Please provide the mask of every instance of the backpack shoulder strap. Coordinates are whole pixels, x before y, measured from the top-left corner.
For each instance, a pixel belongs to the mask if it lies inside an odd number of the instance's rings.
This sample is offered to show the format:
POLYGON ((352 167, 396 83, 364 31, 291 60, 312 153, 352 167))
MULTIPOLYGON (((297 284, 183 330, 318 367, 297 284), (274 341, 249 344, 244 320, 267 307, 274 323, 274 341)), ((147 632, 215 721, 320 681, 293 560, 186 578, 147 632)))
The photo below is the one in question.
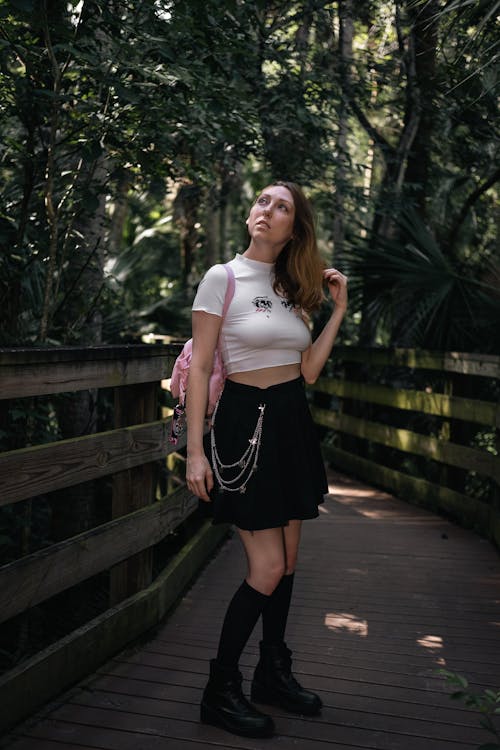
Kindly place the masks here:
POLYGON ((222 317, 225 317, 230 304, 234 295, 235 287, 235 278, 234 273, 229 263, 225 263, 224 266, 226 270, 227 276, 227 284, 224 303, 222 313, 222 317))

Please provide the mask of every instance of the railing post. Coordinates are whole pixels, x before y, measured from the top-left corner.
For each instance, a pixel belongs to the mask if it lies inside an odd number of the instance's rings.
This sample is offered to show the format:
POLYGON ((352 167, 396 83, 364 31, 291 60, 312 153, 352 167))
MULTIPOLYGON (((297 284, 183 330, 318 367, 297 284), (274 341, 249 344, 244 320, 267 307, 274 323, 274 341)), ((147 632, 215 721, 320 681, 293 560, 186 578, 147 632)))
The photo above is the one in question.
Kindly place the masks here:
MULTIPOLYGON (((154 501, 156 472, 154 462, 116 473, 113 477, 112 496, 112 518, 118 518, 150 504, 154 501)), ((157 382, 115 387, 115 428, 153 421, 157 418, 157 382)), ((152 580, 152 550, 146 550, 111 568, 110 576, 110 607, 149 585, 152 580)))

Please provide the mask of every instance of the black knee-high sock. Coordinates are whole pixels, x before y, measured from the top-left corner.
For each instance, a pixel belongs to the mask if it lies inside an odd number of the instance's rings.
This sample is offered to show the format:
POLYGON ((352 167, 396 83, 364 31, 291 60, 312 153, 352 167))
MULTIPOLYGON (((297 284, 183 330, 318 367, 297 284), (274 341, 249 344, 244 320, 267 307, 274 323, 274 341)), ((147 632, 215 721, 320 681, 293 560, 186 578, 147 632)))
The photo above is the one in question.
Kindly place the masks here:
POLYGON ((263 642, 269 645, 273 644, 275 645, 283 642, 291 599, 294 577, 294 573, 288 575, 284 575, 276 588, 271 595, 262 613, 263 629, 263 642))
POLYGON ((249 585, 245 580, 234 595, 227 609, 221 632, 217 656, 217 660, 220 665, 231 668, 237 667, 240 656, 264 607, 268 603, 270 596, 261 593, 249 585))

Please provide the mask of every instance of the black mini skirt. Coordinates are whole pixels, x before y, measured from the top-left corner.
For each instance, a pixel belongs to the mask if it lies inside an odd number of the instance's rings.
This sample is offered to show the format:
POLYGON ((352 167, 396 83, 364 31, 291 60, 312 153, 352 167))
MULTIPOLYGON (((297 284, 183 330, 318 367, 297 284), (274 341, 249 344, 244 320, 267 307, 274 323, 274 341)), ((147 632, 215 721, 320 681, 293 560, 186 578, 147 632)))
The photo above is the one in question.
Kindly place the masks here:
POLYGON ((210 494, 211 502, 199 502, 203 512, 212 518, 214 523, 230 523, 242 529, 256 530, 286 526, 291 519, 312 519, 319 515, 318 508, 328 490, 328 486, 317 433, 307 402, 303 378, 299 378, 263 389, 226 380, 212 426, 213 435, 208 434, 205 439, 205 450, 214 471, 215 486, 210 494), (217 468, 221 481, 237 491, 224 490, 217 478, 213 458, 212 439, 214 441, 220 463, 231 468, 217 468), (257 457, 250 449, 252 440, 256 440, 257 457), (247 454, 247 470, 241 471, 247 454), (261 429, 258 421, 262 412, 261 429))

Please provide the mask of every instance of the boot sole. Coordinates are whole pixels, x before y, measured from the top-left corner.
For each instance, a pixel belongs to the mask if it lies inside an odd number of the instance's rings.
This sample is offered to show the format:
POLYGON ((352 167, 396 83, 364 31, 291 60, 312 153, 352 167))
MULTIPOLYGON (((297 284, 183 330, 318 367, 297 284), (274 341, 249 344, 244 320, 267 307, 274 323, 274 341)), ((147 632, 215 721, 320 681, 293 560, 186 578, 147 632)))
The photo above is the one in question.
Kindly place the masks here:
POLYGON ((293 701, 289 701, 285 696, 280 696, 268 690, 264 687, 256 683, 252 683, 251 690, 251 702, 260 703, 279 707, 291 713, 307 716, 316 716, 320 714, 322 709, 322 704, 314 706, 298 706, 293 701))
POLYGON ((236 725, 202 702, 200 709, 200 718, 203 723, 218 727, 237 735, 241 736, 259 738, 274 737, 274 725, 266 727, 258 728, 247 728, 236 725))

